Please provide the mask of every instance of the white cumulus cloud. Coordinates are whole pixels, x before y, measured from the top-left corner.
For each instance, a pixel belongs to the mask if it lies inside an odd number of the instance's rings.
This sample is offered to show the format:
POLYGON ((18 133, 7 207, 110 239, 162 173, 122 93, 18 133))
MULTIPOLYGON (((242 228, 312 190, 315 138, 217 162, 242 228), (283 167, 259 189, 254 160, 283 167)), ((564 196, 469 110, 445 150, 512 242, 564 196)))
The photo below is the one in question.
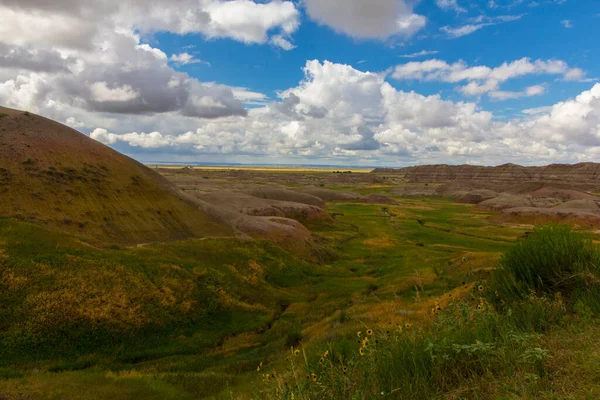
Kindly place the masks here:
POLYGON ((103 29, 121 29, 135 30, 145 33, 164 31, 180 34, 199 33, 209 38, 229 38, 246 43, 268 43, 271 32, 290 35, 296 31, 300 23, 300 13, 292 1, 273 1, 266 3, 247 0, 180 0, 176 2, 165 0, 152 1, 134 0, 127 1, 111 0, 96 2, 61 0, 50 2, 43 0, 6 0, 0 6, 2 21, 0 25, 0 37, 10 37, 12 42, 19 44, 29 43, 54 45, 73 48, 93 48, 94 40, 103 29))
POLYGON ((194 56, 186 52, 181 53, 177 54, 172 54, 169 60, 177 65, 199 64, 204 64, 210 66, 210 63, 197 58, 194 56))
POLYGON ((498 100, 516 99, 518 98, 525 97, 536 96, 544 94, 546 90, 545 86, 541 85, 535 85, 527 87, 524 91, 517 92, 511 91, 491 91, 489 94, 490 98, 498 100))
MULTIPOLYGON (((90 131, 92 136, 108 144, 123 143, 134 149, 159 149, 185 158, 201 155, 206 159, 222 160, 227 157, 241 157, 246 160, 269 160, 291 162, 313 160, 354 163, 358 160, 369 165, 423 162, 435 163, 439 162, 489 164, 509 162, 530 163, 583 161, 600 152, 600 84, 572 99, 547 108, 523 111, 525 118, 499 122, 491 112, 481 109, 474 102, 454 102, 437 95, 426 95, 394 89, 381 74, 358 70, 348 65, 313 60, 306 63, 304 79, 296 86, 281 92, 278 100, 250 110, 247 117, 228 117, 203 123, 175 119, 169 115, 141 133, 139 129, 123 130, 140 124, 118 125, 90 131)), ((536 85, 525 88, 522 95, 538 95, 545 87, 536 85)))
POLYGON ((287 51, 294 49, 296 46, 292 44, 289 40, 282 35, 275 35, 271 38, 270 43, 273 45, 287 51))
MULTIPOLYGON (((419 62, 415 61, 396 66, 392 73, 392 77, 399 80, 414 79, 424 81, 436 81, 456 84, 467 80, 467 84, 458 88, 461 93, 468 96, 478 96, 492 92, 495 99, 503 99, 521 97, 515 92, 502 92, 498 90, 501 83, 512 79, 529 75, 558 75, 567 80, 583 80, 586 74, 582 69, 570 67, 566 62, 559 60, 531 60, 527 57, 510 62, 506 62, 496 67, 480 66, 470 66, 462 61, 450 64, 442 60, 432 59, 419 62)), ((529 96, 544 94, 541 86, 533 86, 521 94, 529 96)))

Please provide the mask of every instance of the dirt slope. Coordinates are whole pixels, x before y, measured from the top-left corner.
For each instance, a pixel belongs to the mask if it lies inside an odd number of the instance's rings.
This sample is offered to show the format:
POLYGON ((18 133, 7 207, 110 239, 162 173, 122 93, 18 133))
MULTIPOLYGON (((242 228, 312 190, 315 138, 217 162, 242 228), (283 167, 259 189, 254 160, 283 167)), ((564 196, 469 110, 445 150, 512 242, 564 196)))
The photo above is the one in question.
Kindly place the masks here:
POLYGON ((230 227, 213 219, 194 204, 184 200, 166 179, 143 165, 76 131, 51 120, 32 114, 0 107, 0 216, 15 217, 92 238, 123 243, 133 243, 179 239, 194 237, 231 235, 233 231, 230 227))
POLYGON ((331 217, 321 208, 311 205, 301 203, 268 199, 251 196, 242 192, 226 191, 202 192, 186 191, 186 193, 222 209, 251 216, 280 217, 294 219, 302 223, 315 220, 332 221, 331 217))

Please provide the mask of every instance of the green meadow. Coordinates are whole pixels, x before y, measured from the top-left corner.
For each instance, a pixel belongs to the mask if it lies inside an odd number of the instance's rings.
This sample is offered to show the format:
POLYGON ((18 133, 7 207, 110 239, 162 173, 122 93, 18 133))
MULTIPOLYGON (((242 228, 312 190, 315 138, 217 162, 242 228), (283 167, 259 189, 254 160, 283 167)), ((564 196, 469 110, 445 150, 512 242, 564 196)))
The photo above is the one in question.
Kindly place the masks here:
MULTIPOLYGON (((14 219, 0 219, 0 399, 265 399, 273 399, 472 398, 598 398, 600 391, 600 353, 592 338, 599 333, 593 299, 596 292, 573 299, 559 290, 542 291, 535 287, 514 286, 515 270, 503 260, 526 260, 530 247, 515 256, 515 246, 532 226, 504 224, 491 214, 442 198, 396 198, 398 204, 328 203, 328 211, 336 221, 310 227, 328 256, 320 263, 304 260, 265 241, 234 239, 187 240, 130 247, 89 243, 75 236, 51 232, 42 227, 14 219)), ((595 273, 592 268, 576 288, 595 288, 595 273)), ((585 258, 587 265, 594 265, 595 255, 585 258)), ((575 231, 573 241, 586 240, 575 231)), ((543 249, 548 255, 560 245, 543 249)), ((554 266, 552 257, 541 263, 554 266)))

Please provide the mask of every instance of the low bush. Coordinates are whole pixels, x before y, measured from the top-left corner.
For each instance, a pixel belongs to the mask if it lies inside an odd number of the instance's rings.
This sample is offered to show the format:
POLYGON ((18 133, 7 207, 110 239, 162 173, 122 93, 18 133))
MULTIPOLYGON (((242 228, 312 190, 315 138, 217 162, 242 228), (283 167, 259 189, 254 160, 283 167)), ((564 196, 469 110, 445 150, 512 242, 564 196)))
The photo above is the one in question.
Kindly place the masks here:
POLYGON ((300 328, 295 326, 295 327, 290 328, 286 336, 286 346, 289 347, 293 347, 299 344, 303 338, 303 335, 300 329, 300 328))
MULTIPOLYGON (((509 302, 520 301, 524 299, 532 293, 543 294, 552 296, 558 293, 566 297, 571 305, 582 299, 588 301, 597 298, 600 286, 600 251, 589 236, 575 231, 567 225, 549 225, 537 228, 533 234, 515 244, 501 259, 498 267, 492 276, 490 283, 501 296, 509 302)), ((598 304, 593 304, 594 308, 598 309, 598 304)))

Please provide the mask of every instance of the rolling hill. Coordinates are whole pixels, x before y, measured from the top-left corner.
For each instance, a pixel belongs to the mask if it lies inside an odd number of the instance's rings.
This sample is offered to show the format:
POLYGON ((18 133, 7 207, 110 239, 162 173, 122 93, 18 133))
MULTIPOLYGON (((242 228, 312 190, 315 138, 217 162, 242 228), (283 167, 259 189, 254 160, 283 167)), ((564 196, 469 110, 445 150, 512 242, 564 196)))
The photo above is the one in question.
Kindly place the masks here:
POLYGON ((231 236, 234 230, 226 224, 218 221, 199 208, 197 203, 184 197, 162 176, 141 164, 78 132, 54 121, 30 113, 0 107, 0 216, 13 217, 95 240, 123 243, 137 243, 211 236, 231 236))

